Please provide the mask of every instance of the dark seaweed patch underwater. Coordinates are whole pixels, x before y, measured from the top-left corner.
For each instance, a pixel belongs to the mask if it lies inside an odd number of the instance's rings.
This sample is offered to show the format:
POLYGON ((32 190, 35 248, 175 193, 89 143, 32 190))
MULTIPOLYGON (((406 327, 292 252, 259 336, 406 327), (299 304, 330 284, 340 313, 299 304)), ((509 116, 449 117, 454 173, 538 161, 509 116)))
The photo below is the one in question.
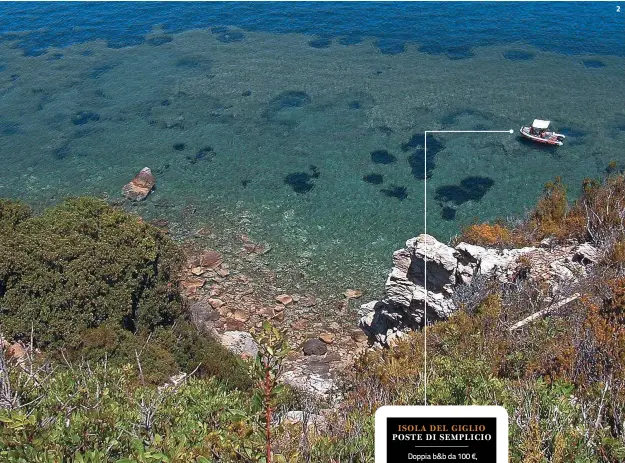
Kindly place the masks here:
POLYGON ((596 60, 584 60, 583 63, 586 68, 602 68, 606 66, 602 61, 596 60))
POLYGON ((295 125, 294 121, 281 119, 279 117, 282 112, 289 109, 303 107, 310 104, 312 101, 311 97, 304 91, 298 91, 293 90, 282 92, 268 103, 263 115, 264 119, 286 125, 295 125))
POLYGON ((447 206, 443 206, 441 212, 441 218, 446 221, 450 221, 455 220, 456 214, 456 209, 453 207, 447 206))
POLYGON ((477 201, 481 200, 488 191, 494 185, 494 181, 490 178, 477 176, 471 176, 462 180, 459 185, 445 185, 437 188, 436 191, 435 199, 444 203, 451 203, 457 206, 472 200, 477 201))
POLYGON ((388 188, 379 190, 384 194, 389 197, 397 198, 401 201, 405 200, 408 196, 407 187, 403 186, 392 185, 388 188))
POLYGON ((397 159, 394 155, 390 154, 387 150, 376 150, 371 153, 371 162, 378 164, 388 164, 395 163, 397 159))
POLYGON ((364 175, 363 180, 366 182, 374 185, 378 185, 383 183, 383 175, 379 174, 369 174, 365 176, 364 175))
POLYGON ((445 221, 453 220, 456 215, 456 208, 461 205, 469 201, 480 201, 492 187, 494 184, 494 180, 488 177, 474 176, 470 176, 462 180, 459 185, 445 185, 441 186, 436 189, 435 198, 439 203, 441 207, 441 216, 445 221))
POLYGON ((440 151, 444 149, 444 145, 437 138, 430 135, 428 138, 427 155, 426 160, 424 145, 424 134, 414 134, 408 142, 402 144, 401 149, 404 151, 409 151, 414 148, 416 148, 408 157, 408 162, 411 168, 411 172, 414 178, 422 180, 426 178, 430 179, 436 166, 436 156, 440 151), (427 173, 425 170, 427 167, 427 173))
POLYGON ((327 38, 317 38, 319 39, 314 39, 308 42, 309 46, 313 48, 317 48, 319 49, 323 48, 327 48, 331 45, 331 40, 327 38))
POLYGON ((505 52, 504 53, 504 57, 509 60, 514 61, 527 61, 533 59, 536 54, 519 50, 510 50, 505 52))
POLYGON ((297 172, 289 174, 284 178, 284 183, 289 185, 296 193, 301 194, 307 193, 313 189, 315 185, 313 180, 318 178, 320 175, 318 168, 314 164, 309 166, 310 173, 306 172, 297 172))

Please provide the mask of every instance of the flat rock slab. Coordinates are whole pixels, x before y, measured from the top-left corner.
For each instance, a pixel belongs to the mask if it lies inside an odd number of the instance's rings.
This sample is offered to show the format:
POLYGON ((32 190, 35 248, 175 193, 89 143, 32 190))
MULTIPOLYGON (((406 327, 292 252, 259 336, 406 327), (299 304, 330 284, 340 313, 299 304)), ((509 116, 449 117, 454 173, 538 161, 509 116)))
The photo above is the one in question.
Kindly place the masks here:
POLYGON ((221 344, 229 350, 237 355, 244 355, 251 358, 256 356, 258 352, 258 346, 254 340, 250 333, 242 331, 226 331, 221 336, 220 340, 221 344))

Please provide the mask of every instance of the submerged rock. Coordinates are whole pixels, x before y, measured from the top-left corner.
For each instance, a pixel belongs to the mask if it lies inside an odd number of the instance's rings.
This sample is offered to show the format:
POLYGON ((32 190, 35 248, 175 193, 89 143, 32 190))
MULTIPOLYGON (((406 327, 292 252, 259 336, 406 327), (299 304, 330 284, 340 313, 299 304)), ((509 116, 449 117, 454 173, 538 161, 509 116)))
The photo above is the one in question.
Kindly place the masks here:
POLYGON ((218 251, 212 250, 205 250, 199 257, 199 266, 214 269, 218 267, 222 264, 223 260, 223 256, 218 251))
POLYGON ((134 201, 140 201, 145 199, 151 192, 154 189, 156 182, 155 178, 152 173, 150 168, 145 167, 134 177, 132 181, 125 185, 122 190, 123 196, 134 201))
POLYGON ((361 297, 362 295, 362 291, 353 289, 348 289, 344 292, 344 296, 349 299, 356 299, 361 297))

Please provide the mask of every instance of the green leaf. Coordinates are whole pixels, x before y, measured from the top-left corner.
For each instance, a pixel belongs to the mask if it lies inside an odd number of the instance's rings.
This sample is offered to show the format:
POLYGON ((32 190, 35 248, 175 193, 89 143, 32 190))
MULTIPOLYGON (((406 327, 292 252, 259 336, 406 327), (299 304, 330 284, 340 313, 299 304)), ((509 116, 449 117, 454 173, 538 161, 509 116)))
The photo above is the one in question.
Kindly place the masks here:
POLYGON ((253 412, 253 413, 257 413, 263 409, 263 400, 262 396, 260 392, 257 392, 252 396, 251 401, 251 408, 253 412))

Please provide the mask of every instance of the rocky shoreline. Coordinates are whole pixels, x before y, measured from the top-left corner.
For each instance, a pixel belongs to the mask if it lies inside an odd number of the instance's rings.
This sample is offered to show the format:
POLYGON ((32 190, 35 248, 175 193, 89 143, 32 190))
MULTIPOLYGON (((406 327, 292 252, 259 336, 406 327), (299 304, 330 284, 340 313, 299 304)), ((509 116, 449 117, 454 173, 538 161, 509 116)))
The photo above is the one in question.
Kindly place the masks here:
MULTIPOLYGON (((586 274, 586 267, 600 260, 600 251, 588 243, 557 245, 546 239, 539 246, 514 249, 487 248, 463 242, 453 247, 440 242, 430 235, 423 234, 408 240, 404 248, 394 252, 392 269, 387 279, 383 298, 359 306, 358 320, 351 319, 350 302, 363 296, 361 290, 346 288, 342 295, 331 300, 321 300, 315 293, 291 294, 281 287, 276 274, 260 258, 271 249, 268 243, 256 243, 246 234, 238 235, 238 250, 227 254, 202 246, 202 238, 211 238, 212 232, 204 227, 194 234, 195 240, 185 240, 186 265, 179 277, 179 283, 195 324, 200 330, 214 337, 230 350, 243 358, 255 357, 258 349, 250 332, 267 320, 287 331, 289 344, 295 349, 288 356, 284 381, 315 396, 326 399, 334 397, 342 371, 352 365, 355 358, 366 348, 388 346, 408 332, 422 328, 426 319, 428 324, 447 319, 460 309, 456 297, 459 290, 469 288, 476 278, 493 281, 500 285, 515 284, 525 280, 540 282, 548 287, 545 314, 551 306, 560 307, 576 299, 575 283, 586 274)), ((156 182, 149 168, 145 168, 121 191, 130 202, 142 201, 153 189, 156 182)), ((155 225, 167 231, 168 221, 156 221, 155 225)), ((513 328, 523 325, 523 320, 513 328)))
MULTIPOLYGON (((285 382, 321 398, 331 399, 337 389, 337 381, 343 370, 351 365, 355 357, 369 345, 367 335, 355 325, 356 301, 363 293, 353 289, 346 289, 344 293, 330 299, 320 297, 312 292, 301 294, 289 293, 282 287, 276 274, 263 261, 262 257, 268 248, 267 243, 255 243, 246 235, 239 235, 240 249, 235 253, 225 253, 202 247, 200 243, 187 243, 186 252, 187 261, 179 280, 194 322, 199 329, 213 336, 234 353, 244 358, 254 357, 258 349, 249 331, 262 326, 263 321, 267 320, 287 332, 288 341, 293 350, 286 359, 285 382)), ((199 230, 198 235, 211 233, 206 230, 199 230)))
MULTIPOLYGON (((352 306, 362 296, 360 291, 349 288, 332 300, 321 299, 312 293, 290 294, 281 286, 276 274, 263 261, 262 257, 268 248, 267 243, 255 243, 246 235, 240 235, 240 251, 226 254, 202 247, 197 243, 188 244, 186 249, 187 261, 179 280, 196 326, 217 339, 231 351, 244 358, 256 356, 257 348, 249 332, 267 320, 286 331, 289 343, 293 349, 286 362, 284 381, 319 398, 335 399, 340 379, 358 355, 367 349, 388 346, 405 333, 422 327, 424 306, 427 298, 428 324, 446 319, 459 309, 453 297, 462 288, 467 288, 475 278, 494 280, 500 284, 513 284, 521 280, 543 281, 549 285, 549 302, 567 301, 574 292, 575 282, 586 274, 586 267, 598 261, 600 252, 588 243, 553 246, 546 240, 540 246, 515 249, 496 249, 461 243, 452 248, 425 234, 406 241, 406 247, 393 254, 393 267, 386 281, 384 298, 361 305, 356 316, 352 306), (427 260, 427 291, 423 275, 427 260)), ((199 236, 210 232, 200 229, 199 236)))

